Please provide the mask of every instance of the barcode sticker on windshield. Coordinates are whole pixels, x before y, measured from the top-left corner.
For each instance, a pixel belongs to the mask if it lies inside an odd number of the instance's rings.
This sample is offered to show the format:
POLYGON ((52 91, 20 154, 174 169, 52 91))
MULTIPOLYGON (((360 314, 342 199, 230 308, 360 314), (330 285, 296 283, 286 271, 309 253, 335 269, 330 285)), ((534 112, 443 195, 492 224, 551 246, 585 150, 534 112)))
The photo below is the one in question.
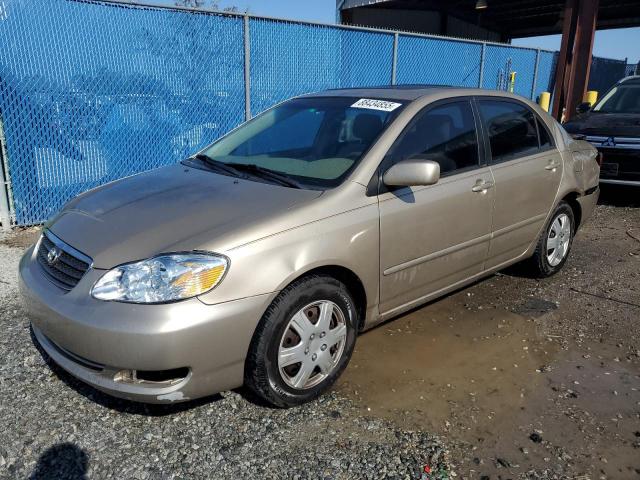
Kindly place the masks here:
POLYGON ((360 99, 350 107, 356 108, 360 108, 376 110, 391 112, 401 106, 403 104, 381 100, 371 99, 360 99))

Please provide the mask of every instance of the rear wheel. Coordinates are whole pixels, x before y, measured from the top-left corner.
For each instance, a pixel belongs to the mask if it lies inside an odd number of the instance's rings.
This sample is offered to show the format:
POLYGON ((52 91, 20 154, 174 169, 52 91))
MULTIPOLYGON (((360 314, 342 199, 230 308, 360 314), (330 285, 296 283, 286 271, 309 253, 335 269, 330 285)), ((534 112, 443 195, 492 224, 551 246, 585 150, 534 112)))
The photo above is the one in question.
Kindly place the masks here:
POLYGON ((307 402, 319 396, 331 386, 347 365, 353 351, 356 336, 357 316, 355 305, 346 287, 340 282, 328 276, 312 275, 295 282, 280 293, 267 310, 254 334, 245 368, 245 385, 260 397, 275 406, 286 407, 307 402))
POLYGON ((546 227, 540 237, 534 254, 529 262, 532 272, 539 277, 548 277, 558 272, 563 266, 567 260, 572 244, 575 231, 575 222, 573 210, 567 203, 563 201, 558 205, 546 227))

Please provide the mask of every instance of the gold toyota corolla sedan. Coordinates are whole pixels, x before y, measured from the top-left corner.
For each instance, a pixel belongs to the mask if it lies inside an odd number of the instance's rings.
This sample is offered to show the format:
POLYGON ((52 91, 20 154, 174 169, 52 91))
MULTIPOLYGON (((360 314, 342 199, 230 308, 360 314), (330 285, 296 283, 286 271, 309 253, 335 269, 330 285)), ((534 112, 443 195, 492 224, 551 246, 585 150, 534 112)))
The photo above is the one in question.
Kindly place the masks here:
POLYGON ((598 197, 597 151, 587 142, 573 140, 546 112, 523 98, 502 92, 466 89, 401 86, 397 87, 334 90, 298 97, 273 107, 181 163, 116 181, 79 195, 46 225, 39 241, 25 253, 20 264, 21 290, 37 342, 56 363, 79 379, 109 394, 137 401, 163 403, 189 400, 244 385, 268 402, 283 408, 312 400, 330 387, 348 364, 358 333, 408 310, 522 260, 540 277, 552 275, 565 264, 577 229, 590 216, 598 197))

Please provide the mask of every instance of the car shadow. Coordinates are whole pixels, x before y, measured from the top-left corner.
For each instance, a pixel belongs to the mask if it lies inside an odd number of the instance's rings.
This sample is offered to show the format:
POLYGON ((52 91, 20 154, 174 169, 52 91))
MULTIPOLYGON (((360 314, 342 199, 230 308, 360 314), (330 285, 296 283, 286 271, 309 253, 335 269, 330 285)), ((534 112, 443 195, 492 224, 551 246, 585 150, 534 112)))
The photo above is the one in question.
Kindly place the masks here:
POLYGON ((36 467, 28 478, 31 480, 47 480, 54 479, 77 480, 86 480, 89 461, 89 456, 85 451, 74 444, 70 443, 60 443, 48 448, 39 458, 36 467))
POLYGON ((640 208, 640 187, 636 187, 623 185, 618 185, 600 184, 600 190, 601 190, 598 203, 601 205, 605 205, 619 207, 623 207, 640 208))
POLYGON ((56 376, 59 379, 69 387, 86 398, 106 408, 123 413, 157 417, 170 415, 192 409, 203 405, 222 400, 222 396, 217 394, 197 399, 182 402, 162 404, 149 404, 116 398, 100 391, 74 377, 52 360, 36 339, 32 329, 30 327, 30 334, 32 342, 40 354, 47 365, 56 376))
POLYGON ((536 273, 534 269, 532 269, 528 263, 531 259, 526 259, 517 263, 507 267, 494 274, 499 276, 501 275, 509 277, 523 278, 528 279, 538 279, 540 278, 536 273))

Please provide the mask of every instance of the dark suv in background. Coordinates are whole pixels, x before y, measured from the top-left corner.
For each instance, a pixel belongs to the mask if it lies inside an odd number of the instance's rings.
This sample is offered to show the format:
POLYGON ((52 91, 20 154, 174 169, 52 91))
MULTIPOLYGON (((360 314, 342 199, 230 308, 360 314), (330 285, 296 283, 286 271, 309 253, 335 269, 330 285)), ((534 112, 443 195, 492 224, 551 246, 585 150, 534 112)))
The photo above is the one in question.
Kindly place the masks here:
POLYGON ((587 140, 598 149, 602 156, 600 183, 640 186, 640 76, 625 77, 610 89, 592 109, 589 104, 581 104, 578 108, 579 116, 564 125, 565 129, 576 138, 587 140))

